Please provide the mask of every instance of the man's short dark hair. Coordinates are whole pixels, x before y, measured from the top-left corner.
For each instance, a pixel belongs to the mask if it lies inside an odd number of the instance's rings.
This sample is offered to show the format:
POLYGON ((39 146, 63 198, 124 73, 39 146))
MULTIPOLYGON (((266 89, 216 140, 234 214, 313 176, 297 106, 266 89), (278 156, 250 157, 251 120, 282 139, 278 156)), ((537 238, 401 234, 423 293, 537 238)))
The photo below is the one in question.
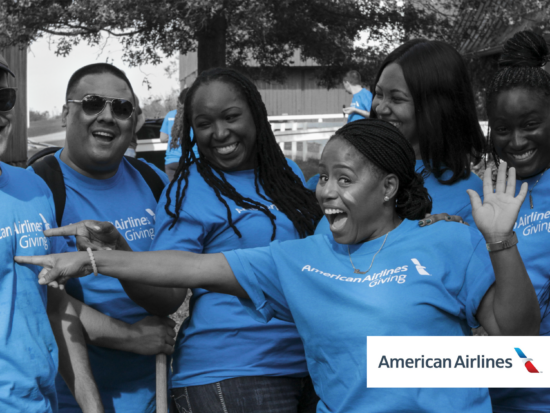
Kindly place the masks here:
POLYGON ((66 99, 68 99, 69 95, 79 82, 82 78, 88 75, 108 73, 122 80, 127 84, 131 91, 133 96, 135 97, 135 94, 129 80, 123 71, 119 69, 113 65, 106 63, 95 63, 83 67, 77 70, 71 77, 68 83, 66 94, 66 99))
POLYGON ((349 70, 344 77, 344 81, 348 82, 352 85, 361 85, 361 76, 359 72, 355 70, 349 70))

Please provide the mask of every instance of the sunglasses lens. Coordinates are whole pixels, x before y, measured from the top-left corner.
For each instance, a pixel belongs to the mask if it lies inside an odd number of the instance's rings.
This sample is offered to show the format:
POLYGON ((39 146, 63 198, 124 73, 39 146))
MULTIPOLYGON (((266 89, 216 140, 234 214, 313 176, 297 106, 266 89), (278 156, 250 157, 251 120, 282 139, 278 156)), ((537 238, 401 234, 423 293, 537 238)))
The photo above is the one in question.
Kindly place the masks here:
POLYGON ((122 120, 128 119, 132 115, 133 111, 133 106, 131 102, 127 100, 119 99, 114 99, 112 102, 112 108, 114 115, 118 118, 122 120))
POLYGON ((5 111, 9 111, 15 106, 16 98, 16 90, 11 88, 3 88, 5 89, 0 89, 0 111, 7 112, 5 111))
POLYGON ((106 103, 106 99, 102 97, 93 95, 88 95, 83 99, 82 104, 82 108, 87 115, 96 115, 102 111, 106 103))

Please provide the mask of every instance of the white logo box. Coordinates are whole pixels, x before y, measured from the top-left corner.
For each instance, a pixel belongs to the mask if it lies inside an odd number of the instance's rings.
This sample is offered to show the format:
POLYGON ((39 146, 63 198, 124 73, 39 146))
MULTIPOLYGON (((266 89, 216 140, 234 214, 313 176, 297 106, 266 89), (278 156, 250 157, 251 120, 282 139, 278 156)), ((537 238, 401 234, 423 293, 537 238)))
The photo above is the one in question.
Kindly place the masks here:
POLYGON ((550 337, 493 337, 483 336, 467 337, 367 336, 366 341, 366 372, 368 388, 472 388, 501 387, 550 388, 550 337), (539 373, 530 373, 524 364, 529 360, 539 373), (519 348, 526 358, 521 358, 514 348, 519 348))

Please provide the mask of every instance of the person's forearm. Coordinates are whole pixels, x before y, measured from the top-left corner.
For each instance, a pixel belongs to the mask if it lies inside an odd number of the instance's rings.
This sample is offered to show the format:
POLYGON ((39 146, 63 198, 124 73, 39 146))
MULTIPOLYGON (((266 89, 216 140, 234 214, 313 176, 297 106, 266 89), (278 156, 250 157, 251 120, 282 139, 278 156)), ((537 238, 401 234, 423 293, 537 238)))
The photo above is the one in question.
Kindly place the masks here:
POLYGON ((101 413, 104 411, 100 395, 94 380, 90 365, 82 326, 74 308, 66 298, 66 294, 61 291, 50 289, 48 299, 48 314, 51 326, 58 345, 59 353, 59 371, 83 412, 101 413))
POLYGON ((160 132, 160 133, 159 137, 161 142, 165 143, 168 142, 169 138, 169 135, 163 132, 160 132))
POLYGON ((525 268, 517 247, 513 246, 507 249, 489 253, 495 273, 495 293, 493 303, 493 312, 498 331, 487 331, 492 335, 538 335, 540 326, 540 309, 535 290, 525 268))
POLYGON ((215 292, 225 293, 242 297, 248 296, 237 281, 224 255, 220 253, 214 254, 198 254, 182 251, 159 251, 131 253, 120 251, 95 251, 94 254, 99 273, 113 277, 125 282, 131 282, 145 284, 159 287, 186 288, 203 288, 215 292))
POLYGON ((183 288, 171 288, 157 287, 149 285, 120 280, 120 282, 128 296, 138 305, 145 309, 148 313, 160 316, 167 316, 175 312, 183 303, 187 294, 187 289, 183 288))
POLYGON ((135 352, 133 347, 134 337, 132 329, 132 325, 108 316, 83 303, 75 298, 68 295, 68 298, 76 313, 84 329, 83 333, 87 343, 98 346, 124 351, 135 352))
POLYGON ((369 118, 370 116, 370 112, 368 111, 357 108, 354 108, 354 112, 365 118, 369 118))

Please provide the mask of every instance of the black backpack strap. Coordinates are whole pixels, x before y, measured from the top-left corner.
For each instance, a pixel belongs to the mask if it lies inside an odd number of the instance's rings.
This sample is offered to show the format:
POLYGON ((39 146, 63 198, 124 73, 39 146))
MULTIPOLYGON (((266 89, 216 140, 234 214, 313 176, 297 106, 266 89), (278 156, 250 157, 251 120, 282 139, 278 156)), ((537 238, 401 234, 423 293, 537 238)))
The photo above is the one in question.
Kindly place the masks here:
POLYGON ((148 185, 152 192, 157 202, 159 202, 162 193, 165 187, 165 184, 156 172, 147 164, 137 159, 131 157, 125 156, 126 160, 139 172, 148 185))
POLYGON ((32 167, 36 174, 40 176, 46 183, 52 192, 54 201, 57 224, 60 228, 66 201, 66 193, 63 175, 60 165, 55 156, 51 155, 50 156, 46 156, 33 164, 32 167))

